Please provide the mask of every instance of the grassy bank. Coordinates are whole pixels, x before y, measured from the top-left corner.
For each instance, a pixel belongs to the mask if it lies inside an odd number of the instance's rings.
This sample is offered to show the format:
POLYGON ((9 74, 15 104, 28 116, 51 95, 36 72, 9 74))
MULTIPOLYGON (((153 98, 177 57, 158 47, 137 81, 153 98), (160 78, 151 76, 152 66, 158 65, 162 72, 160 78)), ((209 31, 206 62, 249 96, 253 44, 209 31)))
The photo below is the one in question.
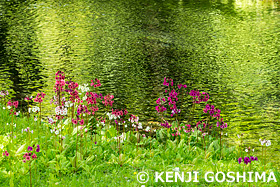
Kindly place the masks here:
MULTIPOLYGON (((22 117, 14 117, 13 134, 14 138, 8 136, 11 131, 11 122, 12 118, 8 111, 1 108, 0 113, 1 128, 0 143, 1 152, 8 151, 9 156, 0 156, 0 171, 1 169, 0 182, 1 186, 26 186, 30 185, 30 168, 28 164, 23 162, 23 156, 29 146, 40 145, 40 152, 36 153, 38 158, 31 161, 31 181, 34 186, 142 186, 137 180, 137 175, 144 170, 149 176, 149 181, 144 185, 149 186, 242 186, 243 184, 235 182, 231 183, 227 182, 206 182, 204 178, 204 174, 211 171, 215 173, 220 171, 225 173, 230 172, 243 172, 244 168, 244 163, 239 164, 237 160, 240 153, 236 147, 229 147, 223 146, 221 156, 220 149, 219 139, 209 139, 209 143, 205 143, 201 137, 201 132, 193 132, 189 137, 172 140, 172 138, 164 138, 167 134, 164 129, 158 130, 154 133, 153 138, 140 136, 135 132, 128 131, 119 138, 121 143, 117 143, 116 135, 117 131, 113 125, 109 128, 106 135, 103 129, 100 135, 92 136, 82 136, 78 141, 77 162, 75 162, 76 156, 75 152, 77 139, 76 133, 77 131, 68 120, 60 121, 65 132, 65 137, 61 143, 55 134, 50 132, 50 125, 43 121, 41 125, 32 118, 22 117), (185 173, 185 180, 188 180, 187 172, 198 171, 198 182, 175 182, 171 183, 163 182, 155 182, 155 172, 168 172, 172 172, 176 171, 185 173), (33 130, 33 133, 23 131, 28 127, 33 130)), ((264 158, 261 157, 261 153, 253 153, 260 159, 245 166, 245 171, 260 172, 266 171, 267 175, 266 180, 270 172, 274 172, 276 178, 278 183, 271 181, 268 183, 263 182, 251 183, 251 186, 276 186, 280 184, 280 176, 278 171, 269 162, 269 155, 265 168, 263 167, 264 158)), ((161 178, 166 181, 165 173, 161 178)), ((249 183, 244 183, 245 186, 249 186, 249 183)), ((175 181, 174 175, 171 180, 175 181)))

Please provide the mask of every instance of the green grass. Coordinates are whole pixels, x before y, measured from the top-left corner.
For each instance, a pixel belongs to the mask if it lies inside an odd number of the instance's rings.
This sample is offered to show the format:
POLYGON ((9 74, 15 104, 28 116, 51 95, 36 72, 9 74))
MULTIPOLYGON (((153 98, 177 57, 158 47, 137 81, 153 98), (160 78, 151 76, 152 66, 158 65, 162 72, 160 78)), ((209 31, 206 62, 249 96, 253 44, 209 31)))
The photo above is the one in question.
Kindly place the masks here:
MULTIPOLYGON (((238 150, 234 147, 223 147, 222 153, 223 157, 220 161, 220 149, 219 140, 213 139, 208 144, 205 157, 205 152, 200 143, 201 139, 196 144, 196 133, 192 133, 190 146, 189 146, 187 137, 182 136, 181 141, 171 140, 164 134, 165 130, 159 130, 154 138, 142 138, 137 150, 135 135, 130 132, 126 133, 126 139, 122 145, 121 154, 121 161, 119 149, 116 146, 116 140, 113 138, 116 134, 116 129, 113 127, 109 129, 107 142, 103 132, 102 136, 97 136, 97 145, 93 144, 95 140, 88 136, 84 138, 82 144, 78 144, 78 166, 77 171, 75 165, 76 135, 71 123, 64 121, 64 133, 65 137, 62 148, 55 135, 50 133, 48 124, 44 123, 40 126, 38 122, 34 122, 31 117, 30 121, 25 117, 17 117, 13 122, 17 124, 13 131, 16 137, 12 142, 7 136, 11 126, 6 124, 11 122, 11 117, 5 109, 0 108, 0 120, 2 127, 0 130, 0 148, 1 152, 0 161, 0 186, 29 186, 29 168, 27 163, 22 163, 23 155, 26 151, 29 145, 41 145, 41 150, 37 158, 32 164, 32 186, 96 186, 100 187, 105 186, 142 186, 137 180, 137 174, 142 171, 148 172, 150 179, 144 186, 242 186, 241 182, 230 183, 226 182, 221 183, 215 182, 209 183, 204 180, 204 176, 205 172, 213 171, 215 173, 219 171, 226 173, 230 171, 237 172, 243 172, 243 164, 238 164, 237 160, 238 156, 238 150), (199 171, 198 183, 193 182, 187 183, 177 182, 169 183, 155 182, 154 178, 155 172, 162 172, 173 171, 176 167, 180 168, 180 172, 184 172, 199 171), (30 138, 26 135, 26 132, 22 133, 21 129, 29 127, 35 131, 30 138), (6 149, 10 154, 9 158, 1 155, 6 149)), ((278 183, 271 182, 267 183, 260 182, 256 183, 251 183, 251 186, 279 186, 280 182, 280 175, 276 168, 273 167, 271 163, 267 163, 265 170, 268 173, 272 171, 276 176, 278 183)), ((262 160, 259 153, 253 153, 259 157, 259 161, 253 162, 251 166, 251 170, 249 165, 245 167, 246 171, 264 171, 262 160)), ((244 183, 244 186, 249 186, 249 183, 244 183)))

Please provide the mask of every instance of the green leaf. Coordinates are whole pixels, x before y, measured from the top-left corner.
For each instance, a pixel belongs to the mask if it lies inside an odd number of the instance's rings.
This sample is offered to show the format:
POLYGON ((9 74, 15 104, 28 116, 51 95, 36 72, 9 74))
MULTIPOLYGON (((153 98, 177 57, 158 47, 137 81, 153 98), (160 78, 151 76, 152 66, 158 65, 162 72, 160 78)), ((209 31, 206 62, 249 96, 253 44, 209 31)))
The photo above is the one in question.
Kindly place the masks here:
POLYGON ((19 155, 24 153, 24 151, 26 144, 24 144, 17 150, 16 155, 16 156, 20 156, 19 155))

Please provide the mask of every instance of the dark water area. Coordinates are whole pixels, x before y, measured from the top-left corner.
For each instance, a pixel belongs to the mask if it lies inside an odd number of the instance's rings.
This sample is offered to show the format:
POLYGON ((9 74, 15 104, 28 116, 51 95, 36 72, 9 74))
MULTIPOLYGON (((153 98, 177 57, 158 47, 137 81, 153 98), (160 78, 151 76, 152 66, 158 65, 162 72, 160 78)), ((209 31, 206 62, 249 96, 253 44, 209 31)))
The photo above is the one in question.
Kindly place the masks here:
MULTIPOLYGON (((90 83, 90 79, 99 78, 102 84, 99 91, 104 94, 113 93, 115 97, 114 108, 127 108, 129 112, 139 115, 141 121, 158 121, 159 119, 155 110, 156 100, 164 90, 162 84, 164 77, 172 77, 176 83, 187 84, 188 89, 198 89, 209 93, 211 103, 221 109, 223 118, 228 124, 228 143, 238 143, 237 134, 245 133, 245 145, 254 147, 257 152, 261 150, 259 140, 264 138, 272 140, 272 146, 268 149, 271 156, 279 167, 280 149, 280 58, 279 54, 280 46, 280 8, 279 1, 240 0, 192 1, 181 0, 177 1, 165 0, 122 1, 58 0, 12 0, 8 1, 2 0, 0 4, 0 89, 8 89, 14 97, 20 100, 26 95, 34 95, 41 90, 47 93, 46 111, 54 110, 47 105, 53 94, 55 71, 60 70, 65 71, 67 79, 71 79, 81 84, 90 83)), ((198 114, 202 112, 202 105, 196 109, 198 114)), ((185 118, 190 114, 186 113, 185 118)))

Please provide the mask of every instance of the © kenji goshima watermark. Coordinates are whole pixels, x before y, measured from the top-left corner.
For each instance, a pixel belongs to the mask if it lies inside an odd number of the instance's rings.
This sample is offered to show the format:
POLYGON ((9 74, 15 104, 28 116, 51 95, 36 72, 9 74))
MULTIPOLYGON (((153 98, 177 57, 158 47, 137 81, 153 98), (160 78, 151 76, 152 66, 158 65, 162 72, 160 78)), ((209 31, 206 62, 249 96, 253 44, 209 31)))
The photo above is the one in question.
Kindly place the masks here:
MULTIPOLYGON (((245 172, 241 173, 237 172, 215 172, 217 173, 211 172, 205 172, 204 177, 205 181, 210 183, 213 182, 220 182, 218 183, 227 182, 277 182, 274 172, 265 173, 265 172, 260 173, 258 172, 245 172)), ((179 172, 175 171, 177 172, 155 172, 154 177, 153 176, 154 180, 153 182, 164 182, 168 183, 175 182, 187 182, 185 183, 192 182, 199 182, 199 177, 198 179, 199 172, 194 171, 192 172, 179 172)), ((142 184, 146 183, 150 180, 149 174, 143 171, 144 172, 139 172, 137 175, 137 181, 142 184)))

